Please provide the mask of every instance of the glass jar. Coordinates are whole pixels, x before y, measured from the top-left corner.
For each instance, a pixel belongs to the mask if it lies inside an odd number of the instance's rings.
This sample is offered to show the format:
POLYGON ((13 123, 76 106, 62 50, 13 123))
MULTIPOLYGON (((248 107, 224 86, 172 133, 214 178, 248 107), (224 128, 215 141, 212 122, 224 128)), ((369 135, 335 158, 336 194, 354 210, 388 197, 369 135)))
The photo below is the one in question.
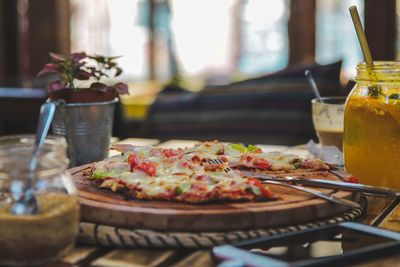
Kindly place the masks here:
POLYGON ((400 62, 379 62, 374 62, 375 68, 372 72, 364 63, 358 63, 356 83, 349 96, 345 106, 344 129, 344 155, 345 167, 348 172, 358 177, 361 182, 366 184, 396 188, 400 189, 400 74, 400 62))
POLYGON ((79 207, 76 189, 67 171, 68 161, 66 157, 66 144, 63 138, 50 137, 46 139, 38 158, 38 162, 33 181, 33 194, 38 206, 38 213, 29 215, 14 215, 9 212, 15 201, 9 187, 16 184, 27 185, 28 163, 32 152, 34 141, 34 136, 30 135, 0 137, 0 266, 29 266, 57 260, 64 255, 73 247, 78 233, 79 219, 79 207))

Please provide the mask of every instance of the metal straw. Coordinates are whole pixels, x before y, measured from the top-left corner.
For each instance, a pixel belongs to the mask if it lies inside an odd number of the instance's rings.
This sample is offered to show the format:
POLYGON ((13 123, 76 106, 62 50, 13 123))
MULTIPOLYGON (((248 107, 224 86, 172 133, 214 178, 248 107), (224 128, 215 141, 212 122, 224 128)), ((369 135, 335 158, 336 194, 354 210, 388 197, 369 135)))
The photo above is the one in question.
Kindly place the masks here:
POLYGON ((323 102, 322 98, 319 92, 318 88, 314 79, 310 71, 307 69, 304 74, 305 74, 306 77, 314 93, 314 94, 318 100, 318 102, 323 102))
POLYGON ((356 6, 351 6, 349 9, 358 38, 361 47, 365 62, 370 69, 374 69, 373 59, 372 58, 371 54, 366 37, 361 22, 358 11, 356 6))

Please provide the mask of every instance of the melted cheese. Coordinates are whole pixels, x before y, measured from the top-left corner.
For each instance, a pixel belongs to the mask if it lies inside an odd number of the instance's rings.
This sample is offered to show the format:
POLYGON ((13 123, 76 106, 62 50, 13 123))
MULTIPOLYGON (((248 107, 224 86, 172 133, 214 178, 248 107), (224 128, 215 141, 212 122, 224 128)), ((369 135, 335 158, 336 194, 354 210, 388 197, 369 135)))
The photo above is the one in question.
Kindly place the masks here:
MULTIPOLYGON (((181 150, 166 150, 146 146, 140 147, 138 146, 130 147, 130 153, 135 155, 138 162, 151 162, 157 165, 155 175, 151 176, 137 169, 131 172, 129 163, 127 161, 129 154, 115 157, 96 163, 94 169, 99 177, 106 177, 110 176, 123 182, 129 186, 127 187, 141 189, 145 195, 152 197, 164 194, 176 194, 175 190, 179 189, 180 193, 193 192, 209 192, 214 189, 230 191, 249 189, 248 179, 242 177, 239 171, 233 170, 228 173, 224 172, 222 168, 215 170, 209 170, 205 168, 209 159, 216 158, 224 149, 223 144, 218 142, 205 142, 199 144, 192 148, 181 150)), ((280 152, 258 153, 247 152, 245 155, 236 151, 225 151, 228 162, 223 163, 225 168, 229 165, 253 164, 254 159, 263 159, 268 161, 271 170, 290 170, 295 169, 294 162, 301 160, 299 157, 292 155, 286 155, 280 152), (249 159, 245 158, 249 155, 249 159)), ((118 188, 118 183, 106 180, 104 184, 113 189, 118 188)), ((254 194, 260 194, 259 190, 253 190, 254 194)))

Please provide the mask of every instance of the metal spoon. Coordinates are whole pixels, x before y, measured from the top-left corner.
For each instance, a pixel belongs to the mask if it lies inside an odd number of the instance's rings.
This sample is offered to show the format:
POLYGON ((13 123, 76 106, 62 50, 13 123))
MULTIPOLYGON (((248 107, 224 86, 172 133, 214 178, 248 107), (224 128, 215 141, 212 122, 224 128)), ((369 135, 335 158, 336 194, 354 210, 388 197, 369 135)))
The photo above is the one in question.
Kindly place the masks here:
POLYGON ((47 135, 55 110, 56 106, 53 102, 47 102, 42 105, 40 111, 40 115, 36 133, 35 141, 34 146, 31 157, 28 163, 28 176, 25 184, 19 180, 12 181, 10 187, 11 195, 14 200, 15 201, 10 210, 12 214, 17 215, 23 215, 34 214, 38 212, 38 206, 35 197, 33 193, 33 188, 37 163, 37 159, 40 153, 41 148, 47 135))

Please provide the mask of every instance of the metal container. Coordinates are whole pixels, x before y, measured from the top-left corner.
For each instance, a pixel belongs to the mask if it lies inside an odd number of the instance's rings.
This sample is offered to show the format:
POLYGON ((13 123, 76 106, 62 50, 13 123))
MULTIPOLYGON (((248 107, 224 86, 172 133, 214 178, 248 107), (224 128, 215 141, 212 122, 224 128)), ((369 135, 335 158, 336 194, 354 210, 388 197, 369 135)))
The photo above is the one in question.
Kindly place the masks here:
POLYGON ((114 109, 117 98, 111 101, 87 103, 66 103, 62 101, 58 101, 56 111, 54 117, 52 126, 54 134, 65 136, 68 144, 68 155, 71 167, 78 166, 92 162, 101 160, 107 157, 108 149, 110 143, 113 121, 114 109))

